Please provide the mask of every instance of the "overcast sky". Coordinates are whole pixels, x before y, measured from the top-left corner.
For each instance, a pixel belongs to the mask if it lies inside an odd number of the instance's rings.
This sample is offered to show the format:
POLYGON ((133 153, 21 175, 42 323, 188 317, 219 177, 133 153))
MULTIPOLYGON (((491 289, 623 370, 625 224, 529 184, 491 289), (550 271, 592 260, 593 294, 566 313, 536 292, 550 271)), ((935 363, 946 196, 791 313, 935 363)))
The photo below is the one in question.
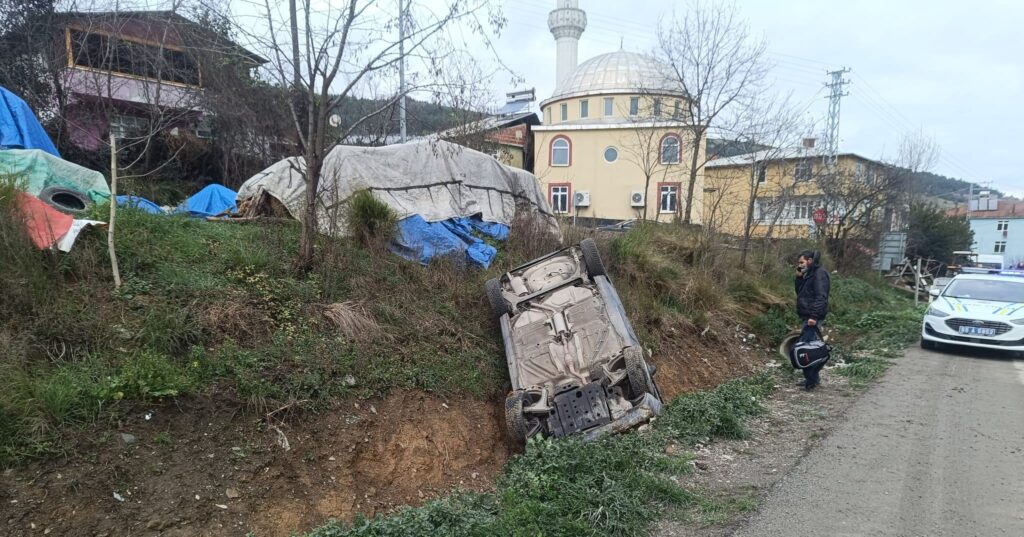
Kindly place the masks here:
MULTIPOLYGON (((822 124, 828 107, 823 86, 826 70, 849 66, 849 96, 842 99, 839 150, 876 158, 894 155, 902 133, 920 130, 936 140, 943 151, 932 172, 982 182, 991 181, 993 187, 1018 196, 1024 195, 1024 168, 1021 164, 1024 109, 1024 0, 916 0, 861 0, 856 2, 832 0, 748 0, 737 3, 754 32, 766 38, 779 90, 792 90, 798 101, 809 104, 808 112, 822 124)), ((658 20, 686 4, 670 0, 580 0, 580 7, 587 12, 588 26, 580 41, 579 61, 619 49, 621 40, 624 49, 643 53, 653 50, 658 20)), ((555 68, 554 41, 547 28, 547 13, 555 6, 555 0, 507 0, 503 11, 510 22, 496 44, 501 60, 526 79, 525 87, 536 87, 539 101, 552 94, 555 68)), ((497 100, 510 88, 509 76, 497 76, 493 86, 497 100)))

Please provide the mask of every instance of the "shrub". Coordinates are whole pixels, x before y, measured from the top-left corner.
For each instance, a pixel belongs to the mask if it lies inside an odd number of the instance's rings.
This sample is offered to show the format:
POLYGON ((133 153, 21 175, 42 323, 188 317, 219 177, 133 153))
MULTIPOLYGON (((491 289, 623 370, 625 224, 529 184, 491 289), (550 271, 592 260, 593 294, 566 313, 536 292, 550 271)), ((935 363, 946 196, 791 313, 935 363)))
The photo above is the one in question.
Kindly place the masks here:
POLYGON ((347 205, 346 220, 349 233, 365 246, 380 244, 390 239, 394 234, 397 223, 397 215, 387 204, 379 200, 368 190, 361 190, 350 198, 347 205))

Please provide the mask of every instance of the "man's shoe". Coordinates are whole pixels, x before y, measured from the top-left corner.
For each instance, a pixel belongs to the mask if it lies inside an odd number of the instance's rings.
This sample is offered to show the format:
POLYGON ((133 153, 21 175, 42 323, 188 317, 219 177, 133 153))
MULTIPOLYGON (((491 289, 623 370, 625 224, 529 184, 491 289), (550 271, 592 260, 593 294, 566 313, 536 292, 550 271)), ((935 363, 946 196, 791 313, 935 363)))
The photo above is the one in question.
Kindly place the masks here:
POLYGON ((808 383, 810 382, 806 383, 804 387, 806 391, 811 391, 815 389, 820 383, 808 383))

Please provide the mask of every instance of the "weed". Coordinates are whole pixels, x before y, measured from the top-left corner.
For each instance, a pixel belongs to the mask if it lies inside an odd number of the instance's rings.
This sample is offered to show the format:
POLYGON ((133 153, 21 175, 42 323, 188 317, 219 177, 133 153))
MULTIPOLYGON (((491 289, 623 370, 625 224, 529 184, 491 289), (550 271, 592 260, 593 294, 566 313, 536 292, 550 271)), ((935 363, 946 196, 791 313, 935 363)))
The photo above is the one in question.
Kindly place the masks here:
POLYGON ((382 241, 389 241, 394 234, 398 219, 397 215, 391 207, 378 199, 368 190, 361 190, 349 198, 346 210, 346 222, 349 233, 366 246, 382 244, 382 241))
POLYGON ((161 431, 153 436, 152 443, 156 445, 167 446, 172 445, 174 441, 172 437, 169 433, 165 431, 161 431))

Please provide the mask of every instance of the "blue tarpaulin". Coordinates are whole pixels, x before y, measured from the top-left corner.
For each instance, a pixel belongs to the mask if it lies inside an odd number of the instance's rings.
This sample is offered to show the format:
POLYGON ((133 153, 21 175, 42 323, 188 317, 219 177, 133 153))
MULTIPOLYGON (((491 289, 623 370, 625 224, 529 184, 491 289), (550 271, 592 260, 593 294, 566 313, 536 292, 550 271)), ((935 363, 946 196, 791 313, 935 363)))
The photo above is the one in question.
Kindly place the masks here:
POLYGON ((457 255, 472 265, 487 269, 497 253, 495 248, 485 243, 477 234, 483 235, 504 241, 508 236, 508 227, 502 224, 483 222, 478 216, 455 218, 433 223, 425 221, 420 215, 414 215, 399 221, 397 233, 391 248, 393 252, 407 259, 427 265, 433 258, 457 255))
POLYGON ((60 158, 60 156, 56 148, 30 108, 22 99, 0 85, 0 149, 39 149, 60 158))
POLYGON ((116 197, 116 202, 118 206, 134 208, 150 214, 163 214, 164 212, 158 205, 144 198, 136 196, 122 195, 116 197))
POLYGON ((179 213, 186 212, 195 217, 217 216, 227 210, 236 211, 236 192, 220 184, 210 184, 183 202, 175 212, 179 213))

